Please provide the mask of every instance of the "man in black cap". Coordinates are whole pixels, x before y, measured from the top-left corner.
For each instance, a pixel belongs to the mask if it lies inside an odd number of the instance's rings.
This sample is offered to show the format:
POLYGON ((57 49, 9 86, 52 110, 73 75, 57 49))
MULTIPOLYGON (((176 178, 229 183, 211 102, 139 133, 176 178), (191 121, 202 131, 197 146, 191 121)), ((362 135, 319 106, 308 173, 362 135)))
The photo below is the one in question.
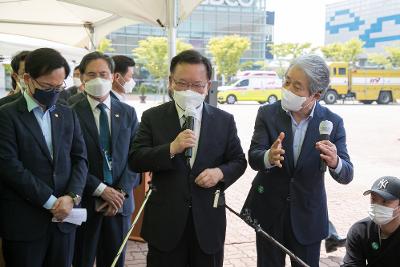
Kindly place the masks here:
POLYGON ((343 266, 367 266, 371 267, 376 266, 400 266, 400 197, 400 179, 395 177, 385 176, 375 181, 371 189, 365 192, 364 195, 370 194, 371 202, 369 210, 369 218, 366 218, 354 224, 349 231, 347 236, 346 253, 343 266))

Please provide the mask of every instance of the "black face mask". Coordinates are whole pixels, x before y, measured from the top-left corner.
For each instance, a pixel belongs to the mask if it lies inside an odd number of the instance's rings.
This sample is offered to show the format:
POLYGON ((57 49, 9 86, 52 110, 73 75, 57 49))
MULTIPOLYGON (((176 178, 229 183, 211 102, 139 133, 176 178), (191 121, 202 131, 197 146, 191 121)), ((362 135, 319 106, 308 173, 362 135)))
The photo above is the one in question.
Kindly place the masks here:
POLYGON ((48 109, 55 105, 56 101, 57 102, 60 91, 53 88, 49 90, 44 91, 36 88, 35 91, 32 96, 41 104, 45 106, 48 109))

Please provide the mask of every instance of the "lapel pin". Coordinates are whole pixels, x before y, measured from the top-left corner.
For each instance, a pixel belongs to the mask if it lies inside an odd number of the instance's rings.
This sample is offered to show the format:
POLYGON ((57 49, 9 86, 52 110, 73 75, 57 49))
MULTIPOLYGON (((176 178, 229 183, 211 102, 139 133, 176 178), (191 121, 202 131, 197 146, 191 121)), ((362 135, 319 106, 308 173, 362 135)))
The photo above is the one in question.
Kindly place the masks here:
POLYGON ((54 116, 57 118, 59 117, 59 116, 56 112, 54 116))
POLYGON ((371 245, 372 249, 374 250, 378 250, 379 248, 379 244, 377 242, 373 242, 371 245))
POLYGON ((263 194, 264 192, 264 187, 260 185, 257 187, 257 191, 259 194, 263 194))
POLYGON ((115 114, 115 117, 119 118, 119 114, 115 114))

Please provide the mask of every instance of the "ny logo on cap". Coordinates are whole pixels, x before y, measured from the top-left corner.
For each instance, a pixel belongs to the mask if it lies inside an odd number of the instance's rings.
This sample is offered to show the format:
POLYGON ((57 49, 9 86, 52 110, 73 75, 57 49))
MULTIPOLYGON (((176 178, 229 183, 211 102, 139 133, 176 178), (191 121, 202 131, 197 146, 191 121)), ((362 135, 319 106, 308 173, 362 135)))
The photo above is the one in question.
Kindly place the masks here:
POLYGON ((378 185, 379 189, 386 189, 386 188, 388 184, 388 180, 384 179, 380 180, 380 181, 378 185))

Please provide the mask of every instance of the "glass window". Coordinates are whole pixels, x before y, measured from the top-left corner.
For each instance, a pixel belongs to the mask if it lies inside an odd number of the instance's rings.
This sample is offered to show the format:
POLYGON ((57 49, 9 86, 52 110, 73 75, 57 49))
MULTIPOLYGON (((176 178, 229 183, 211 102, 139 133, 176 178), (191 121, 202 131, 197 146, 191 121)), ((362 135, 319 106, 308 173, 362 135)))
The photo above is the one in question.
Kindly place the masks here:
POLYGON ((339 68, 339 75, 346 75, 346 68, 339 68))
POLYGON ((249 85, 249 80, 248 79, 244 79, 246 80, 241 80, 243 81, 239 82, 237 86, 240 87, 244 87, 249 85))

